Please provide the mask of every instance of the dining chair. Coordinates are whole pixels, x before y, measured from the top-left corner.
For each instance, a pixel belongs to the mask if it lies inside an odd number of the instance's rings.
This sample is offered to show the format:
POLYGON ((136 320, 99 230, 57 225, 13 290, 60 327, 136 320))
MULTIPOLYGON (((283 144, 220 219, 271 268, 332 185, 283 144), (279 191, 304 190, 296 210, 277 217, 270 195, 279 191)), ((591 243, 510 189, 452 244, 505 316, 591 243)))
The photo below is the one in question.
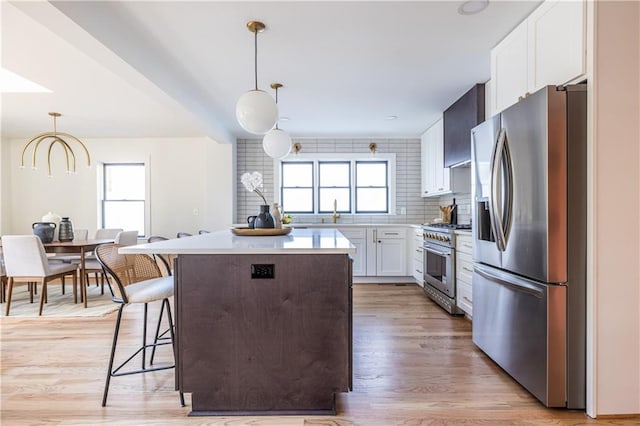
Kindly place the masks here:
MULTIPOLYGON (((101 286, 101 294, 104 294, 105 275, 101 264, 96 260, 95 255, 90 258, 85 260, 85 272, 86 274, 85 279, 88 284, 90 274, 94 274, 96 282, 96 284, 101 286)), ((114 243, 119 245, 128 246, 137 244, 138 232, 137 230, 132 230, 130 231, 121 231, 117 232, 114 238, 114 243)), ((113 295, 113 289, 110 287, 111 294, 113 295)))
POLYGON ((42 289, 40 297, 39 315, 42 315, 43 307, 47 297, 47 283, 56 279, 62 279, 67 276, 71 276, 73 280, 73 286, 74 300, 77 300, 77 281, 76 274, 77 264, 49 263, 43 246, 39 237, 35 235, 12 235, 2 237, 3 254, 6 272, 8 279, 6 299, 6 316, 9 316, 12 293, 14 283, 26 283, 30 288, 30 300, 33 301, 34 286, 42 283, 42 289))
MULTIPOLYGON (((159 254, 155 253, 157 254, 153 254, 153 257, 160 268, 163 276, 171 276, 173 272, 173 263, 176 256, 171 254, 159 254)), ((169 239, 162 236, 150 236, 147 241, 151 243, 159 241, 165 241, 169 239)))
POLYGON ((0 248, 0 303, 5 303, 6 287, 8 279, 9 278, 7 278, 4 266, 4 259, 2 254, 1 247, 0 248))
MULTIPOLYGON (((95 251, 98 260, 108 274, 106 279, 115 281, 115 294, 112 300, 119 305, 113 337, 106 381, 103 394, 102 407, 106 406, 110 382, 112 377, 150 372, 175 368, 175 361, 172 365, 152 366, 152 360, 147 367, 146 358, 147 348, 154 348, 165 345, 171 345, 175 359, 175 340, 174 327, 169 300, 174 292, 174 282, 172 276, 163 277, 157 264, 151 256, 144 254, 122 254, 117 251, 124 245, 114 244, 106 244, 98 247, 95 251), (144 304, 144 311, 142 337, 142 345, 122 363, 114 368, 114 361, 121 322, 124 308, 131 304, 144 304), (153 343, 147 343, 147 326, 148 304, 160 300, 162 309, 158 319, 158 324, 153 343), (141 369, 120 371, 124 367, 140 353, 142 361, 141 369), (159 332, 161 325, 163 312, 165 312, 168 325, 169 338, 161 338, 159 332)), ((179 394, 181 406, 184 406, 184 396, 181 390, 179 394)))

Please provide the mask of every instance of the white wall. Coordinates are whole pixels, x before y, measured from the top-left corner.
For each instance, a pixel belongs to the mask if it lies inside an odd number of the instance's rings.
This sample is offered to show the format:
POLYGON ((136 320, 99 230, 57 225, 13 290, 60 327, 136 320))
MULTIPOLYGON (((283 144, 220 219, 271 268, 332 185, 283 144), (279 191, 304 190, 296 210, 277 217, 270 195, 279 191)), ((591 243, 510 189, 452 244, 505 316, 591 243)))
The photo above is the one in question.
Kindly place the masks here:
POLYGON ((62 216, 69 216, 75 228, 87 228, 91 236, 98 226, 98 183, 97 170, 101 162, 146 162, 149 166, 150 192, 150 214, 149 235, 161 235, 173 238, 178 230, 194 233, 201 229, 214 230, 226 228, 232 223, 232 145, 220 144, 207 138, 163 138, 159 139, 100 139, 84 140, 91 154, 92 166, 87 170, 84 155, 75 149, 78 162, 78 174, 72 175, 65 174, 64 159, 60 147, 55 147, 52 162, 52 177, 46 177, 46 147, 41 146, 38 152, 37 162, 38 170, 31 170, 29 156, 26 169, 19 169, 20 154, 26 140, 2 141, 3 146, 8 145, 9 159, 2 170, 2 180, 11 179, 10 191, 2 191, 2 208, 8 216, 7 227, 3 226, 2 233, 31 233, 31 223, 39 220, 48 211, 54 211, 62 216), (198 210, 198 215, 194 215, 194 209, 198 210), (8 202, 9 208, 3 209, 8 202))
POLYGON ((589 65, 591 135, 589 224, 592 231, 590 249, 589 346, 588 351, 589 401, 588 414, 592 416, 640 413, 640 175, 638 168, 640 157, 640 37, 640 6, 639 2, 590 2, 593 32, 590 41, 593 60, 589 65))

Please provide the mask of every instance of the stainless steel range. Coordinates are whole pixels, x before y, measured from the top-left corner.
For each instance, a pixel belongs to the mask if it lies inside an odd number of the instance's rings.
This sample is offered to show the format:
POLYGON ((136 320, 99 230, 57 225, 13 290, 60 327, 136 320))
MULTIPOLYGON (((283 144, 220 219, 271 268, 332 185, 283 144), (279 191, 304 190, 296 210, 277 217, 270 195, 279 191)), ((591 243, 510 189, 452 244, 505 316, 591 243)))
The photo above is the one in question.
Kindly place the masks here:
POLYGON ((438 224, 423 225, 424 272, 424 290, 426 295, 442 307, 449 313, 453 315, 465 314, 456 304, 455 259, 455 229, 470 229, 470 225, 438 224))

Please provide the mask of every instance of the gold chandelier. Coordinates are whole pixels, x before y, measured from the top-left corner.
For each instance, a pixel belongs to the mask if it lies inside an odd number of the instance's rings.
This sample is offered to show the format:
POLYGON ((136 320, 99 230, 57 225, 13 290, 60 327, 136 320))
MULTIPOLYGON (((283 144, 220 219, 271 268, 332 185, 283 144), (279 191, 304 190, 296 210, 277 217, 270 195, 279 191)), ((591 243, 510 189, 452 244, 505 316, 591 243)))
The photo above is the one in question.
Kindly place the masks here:
POLYGON ((80 145, 86 155, 88 168, 91 164, 90 155, 86 147, 82 141, 76 137, 67 133, 61 132, 57 132, 56 119, 62 115, 56 111, 47 113, 53 118, 53 132, 46 132, 38 135, 28 141, 22 151, 20 168, 25 168, 25 155, 30 146, 33 144, 31 165, 32 169, 36 170, 36 153, 42 142, 49 140, 47 155, 47 160, 48 176, 52 176, 51 169, 51 155, 53 146, 59 144, 63 148, 65 156, 66 168, 67 173, 76 173, 76 156, 69 142, 62 138, 65 137, 80 145))

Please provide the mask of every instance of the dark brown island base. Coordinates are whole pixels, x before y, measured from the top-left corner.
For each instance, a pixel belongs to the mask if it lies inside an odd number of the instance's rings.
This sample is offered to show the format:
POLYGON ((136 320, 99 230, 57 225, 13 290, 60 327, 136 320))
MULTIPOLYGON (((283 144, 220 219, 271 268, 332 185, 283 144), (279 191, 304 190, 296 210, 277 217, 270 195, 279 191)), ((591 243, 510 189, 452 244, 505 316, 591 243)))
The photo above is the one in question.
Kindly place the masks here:
POLYGON ((336 414, 335 395, 339 392, 348 392, 352 387, 352 279, 350 254, 355 250, 345 237, 336 229, 294 229, 290 235, 273 237, 237 237, 226 231, 143 245, 121 250, 151 253, 177 253, 175 299, 177 352, 176 388, 191 394, 192 408, 190 416, 221 415, 336 414))

